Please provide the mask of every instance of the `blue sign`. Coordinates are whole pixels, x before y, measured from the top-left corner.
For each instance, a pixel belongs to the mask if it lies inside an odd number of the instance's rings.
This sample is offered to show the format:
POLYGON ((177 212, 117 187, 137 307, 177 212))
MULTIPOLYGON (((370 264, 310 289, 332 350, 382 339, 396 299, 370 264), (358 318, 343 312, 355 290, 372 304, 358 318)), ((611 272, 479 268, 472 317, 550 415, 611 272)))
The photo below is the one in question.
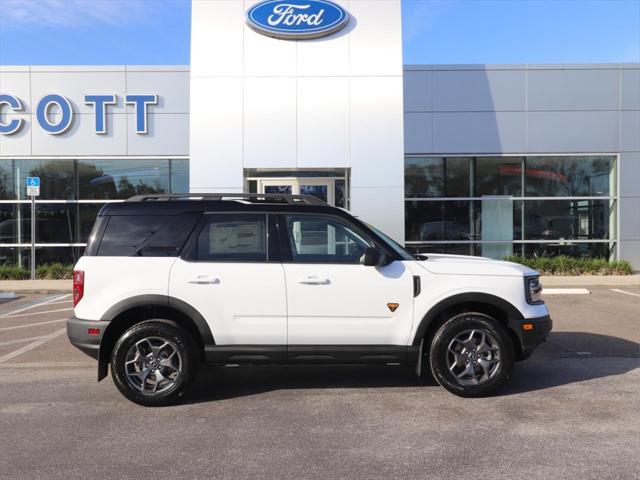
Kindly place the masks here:
POLYGON ((265 0, 255 5, 247 11, 247 22, 250 27, 262 34, 276 38, 297 40, 322 37, 336 32, 345 27, 349 20, 349 15, 345 9, 328 0, 265 0))
POLYGON ((27 187, 40 187, 40 177, 27 177, 26 183, 27 187))

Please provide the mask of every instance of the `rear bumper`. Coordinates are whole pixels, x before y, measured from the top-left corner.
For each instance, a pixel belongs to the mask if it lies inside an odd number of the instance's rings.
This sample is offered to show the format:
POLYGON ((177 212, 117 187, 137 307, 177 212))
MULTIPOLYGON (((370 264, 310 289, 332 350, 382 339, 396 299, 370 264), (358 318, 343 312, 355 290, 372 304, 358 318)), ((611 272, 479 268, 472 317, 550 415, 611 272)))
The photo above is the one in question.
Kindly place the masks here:
POLYGON ((109 321, 96 321, 79 319, 73 316, 67 320, 67 333, 70 343, 88 355, 97 360, 99 356, 100 343, 109 321), (90 329, 94 330, 93 334, 88 333, 90 329), (96 335, 95 330, 99 330, 96 335))
POLYGON ((523 360, 529 357, 540 344, 544 342, 551 331, 553 326, 553 322, 549 315, 547 315, 542 317, 513 321, 514 329, 520 340, 521 346, 521 354, 518 360, 523 360), (529 330, 524 330, 524 324, 530 324, 534 327, 529 330))

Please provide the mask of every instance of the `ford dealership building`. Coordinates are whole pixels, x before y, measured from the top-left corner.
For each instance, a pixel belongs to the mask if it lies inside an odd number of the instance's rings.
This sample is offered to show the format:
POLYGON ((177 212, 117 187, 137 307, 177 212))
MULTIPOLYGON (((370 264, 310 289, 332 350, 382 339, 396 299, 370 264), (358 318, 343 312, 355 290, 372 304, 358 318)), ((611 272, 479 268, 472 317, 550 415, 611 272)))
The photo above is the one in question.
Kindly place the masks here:
POLYGON ((637 271, 640 267, 640 64, 521 65, 402 65, 401 0, 278 1, 223 0, 193 3, 191 66, 0 66, 0 263, 29 263, 31 235, 31 207, 25 184, 27 176, 40 176, 42 187, 36 205, 36 262, 72 262, 81 254, 96 214, 103 205, 143 193, 242 192, 309 194, 350 210, 416 251, 480 255, 502 258, 508 255, 565 255, 629 260, 637 271), (302 3, 311 5, 304 14, 295 9, 302 3))

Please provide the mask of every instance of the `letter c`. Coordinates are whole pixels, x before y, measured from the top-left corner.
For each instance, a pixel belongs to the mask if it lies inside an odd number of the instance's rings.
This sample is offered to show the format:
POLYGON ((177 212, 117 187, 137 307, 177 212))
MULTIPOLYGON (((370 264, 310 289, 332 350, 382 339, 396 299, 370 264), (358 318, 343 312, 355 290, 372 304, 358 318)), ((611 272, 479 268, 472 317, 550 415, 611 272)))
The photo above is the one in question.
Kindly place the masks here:
POLYGON ((24 119, 14 119, 4 124, 1 119, 2 109, 3 105, 7 105, 9 109, 15 112, 17 111, 21 111, 23 107, 19 99, 14 96, 6 94, 0 94, 0 134, 9 135, 16 133, 21 127, 24 119))

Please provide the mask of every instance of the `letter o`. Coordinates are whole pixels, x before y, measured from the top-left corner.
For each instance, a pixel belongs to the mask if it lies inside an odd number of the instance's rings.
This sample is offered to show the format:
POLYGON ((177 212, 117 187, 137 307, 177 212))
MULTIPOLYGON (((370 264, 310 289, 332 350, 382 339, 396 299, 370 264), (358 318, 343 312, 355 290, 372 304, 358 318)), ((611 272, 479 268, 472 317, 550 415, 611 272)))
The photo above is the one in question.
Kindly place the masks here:
POLYGON ((62 134, 69 129, 72 123, 73 116, 73 112, 71 104, 68 99, 61 95, 55 94, 50 94, 45 96, 38 102, 36 114, 37 120, 42 129, 48 133, 54 135, 62 134), (55 104, 60 108, 61 116, 60 121, 56 123, 50 123, 47 115, 50 107, 55 104))

